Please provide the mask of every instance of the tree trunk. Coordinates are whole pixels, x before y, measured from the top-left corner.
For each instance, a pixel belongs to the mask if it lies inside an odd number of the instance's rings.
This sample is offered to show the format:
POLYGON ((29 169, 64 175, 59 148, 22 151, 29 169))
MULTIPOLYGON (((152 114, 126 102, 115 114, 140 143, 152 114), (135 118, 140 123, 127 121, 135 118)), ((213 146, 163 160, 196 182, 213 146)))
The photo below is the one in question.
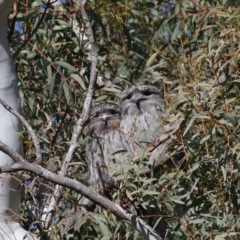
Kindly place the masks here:
MULTIPOLYGON (((21 192, 21 181, 18 175, 1 174, 0 177, 0 239, 17 239, 21 240, 28 234, 21 226, 19 223, 19 208, 21 192)), ((7 15, 15 0, 0 0, 0 72, 1 76, 0 81, 0 97, 14 109, 19 112, 21 111, 20 100, 17 85, 17 79, 12 58, 7 38, 7 15)), ((16 134, 22 130, 22 125, 20 121, 9 112, 1 105, 0 108, 0 140, 14 149, 20 154, 23 155, 23 149, 22 140, 16 134)), ((8 165, 12 165, 14 162, 10 157, 2 152, 0 152, 0 162, 1 166, 8 165)))

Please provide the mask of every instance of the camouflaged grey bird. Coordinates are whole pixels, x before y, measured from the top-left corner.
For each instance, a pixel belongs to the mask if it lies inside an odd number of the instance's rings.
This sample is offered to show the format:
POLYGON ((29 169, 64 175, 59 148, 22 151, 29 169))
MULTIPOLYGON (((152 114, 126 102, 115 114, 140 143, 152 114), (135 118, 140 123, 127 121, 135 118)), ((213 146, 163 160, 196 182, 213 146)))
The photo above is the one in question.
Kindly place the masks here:
MULTIPOLYGON (((153 86, 143 85, 133 86, 123 92, 120 97, 121 99, 121 106, 122 110, 121 117, 121 123, 120 125, 128 146, 128 149, 133 156, 139 155, 141 150, 144 150, 150 144, 154 144, 164 131, 161 128, 164 115, 164 109, 165 105, 161 92, 157 88, 153 86)), ((161 157, 162 149, 161 145, 159 148, 155 149, 152 153, 149 159, 150 164, 154 164, 155 159, 161 157)))
MULTIPOLYGON (((153 144, 160 138, 161 134, 165 132, 162 127, 162 125, 164 114, 164 110, 165 104, 161 93, 156 87, 145 85, 140 85, 138 86, 133 86, 123 92, 120 97, 121 99, 121 124, 120 124, 124 139, 127 142, 128 150, 131 154, 133 158, 138 155, 140 155, 142 151, 146 150, 147 146, 153 144)), ((165 155, 166 153, 166 147, 159 145, 154 151, 150 153, 149 158, 149 163, 155 166, 155 162, 162 162, 167 160, 169 158, 165 155)), ((158 222, 155 229, 163 239, 167 233, 168 226, 164 219, 165 218, 158 219, 158 217, 156 216, 158 222)), ((148 208, 142 210, 141 214, 145 215, 163 215, 158 207, 148 208)), ((152 221, 154 218, 152 216, 152 221)))
POLYGON ((113 104, 101 104, 94 107, 90 112, 89 128, 90 134, 90 139, 86 145, 86 160, 87 160, 90 179, 90 182, 94 185, 95 189, 103 193, 104 189, 108 188, 112 185, 112 181, 109 175, 109 171, 115 164, 120 168, 121 166, 121 162, 123 159, 121 153, 112 154, 124 149, 124 144, 122 140, 120 129, 120 120, 121 114, 120 109, 117 105, 113 104))

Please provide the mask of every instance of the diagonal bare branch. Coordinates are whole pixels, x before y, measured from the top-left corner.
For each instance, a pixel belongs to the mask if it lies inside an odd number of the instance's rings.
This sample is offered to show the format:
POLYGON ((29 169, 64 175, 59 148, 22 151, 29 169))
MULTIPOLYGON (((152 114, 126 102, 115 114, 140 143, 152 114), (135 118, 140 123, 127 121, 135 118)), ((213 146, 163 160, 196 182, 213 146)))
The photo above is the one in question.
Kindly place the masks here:
POLYGON ((22 171, 22 170, 26 171, 31 172, 45 179, 78 192, 92 201, 113 213, 115 216, 125 221, 130 224, 136 229, 144 235, 146 239, 153 240, 162 240, 162 238, 148 225, 141 219, 135 215, 130 213, 126 213, 119 205, 102 196, 94 190, 87 187, 81 183, 75 180, 62 176, 53 173, 36 164, 28 163, 24 158, 11 148, 5 144, 0 140, 0 150, 10 156, 15 162, 13 165, 0 166, 0 173, 22 171))

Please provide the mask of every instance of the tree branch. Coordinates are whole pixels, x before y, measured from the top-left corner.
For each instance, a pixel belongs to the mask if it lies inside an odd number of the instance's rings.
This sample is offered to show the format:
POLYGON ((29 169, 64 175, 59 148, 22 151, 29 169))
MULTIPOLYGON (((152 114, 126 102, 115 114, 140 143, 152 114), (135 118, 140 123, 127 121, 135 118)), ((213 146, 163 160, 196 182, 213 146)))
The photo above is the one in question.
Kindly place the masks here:
POLYGON ((41 163, 42 161, 41 149, 36 135, 35 134, 35 133, 31 126, 27 121, 21 114, 16 111, 12 109, 13 108, 6 103, 6 102, 1 99, 0 100, 0 104, 2 104, 5 109, 10 112, 20 120, 29 132, 32 138, 33 142, 36 152, 36 159, 37 163, 41 163))
MULTIPOLYGON (((68 164, 71 160, 73 156, 74 152, 78 146, 77 142, 79 137, 87 123, 89 118, 89 113, 93 95, 95 90, 95 85, 97 77, 97 53, 98 49, 95 43, 94 36, 90 23, 89 19, 84 7, 86 2, 80 0, 79 5, 87 33, 91 48, 90 53, 91 51, 91 70, 88 90, 86 98, 84 104, 82 114, 80 118, 77 122, 72 135, 70 147, 69 148, 63 163, 61 170, 59 174, 60 176, 64 176, 66 172, 68 164)), ((61 194, 61 188, 58 184, 55 188, 54 192, 49 204, 47 217, 45 221, 45 227, 49 229, 51 219, 56 207, 57 203, 60 198, 61 194)))
MULTIPOLYGON (((169 158, 166 154, 170 146, 172 146, 175 141, 174 138, 170 138, 178 131, 179 131, 181 123, 183 122, 184 118, 180 117, 171 127, 167 126, 163 126, 164 131, 154 144, 150 145, 146 150, 146 152, 150 154, 151 153, 149 160, 149 164, 154 168, 158 167, 161 164, 166 162, 169 158), (156 156, 157 153, 157 158, 156 156)), ((149 168, 145 168, 147 169, 141 170, 141 174, 144 174, 151 171, 149 168)), ((137 162, 139 160, 139 156, 134 156, 132 160, 133 162, 137 162)))
POLYGON ((0 173, 13 172, 20 171, 24 170, 25 171, 31 172, 45 179, 78 192, 92 201, 99 205, 108 210, 117 217, 127 222, 144 235, 146 239, 153 240, 162 240, 154 230, 149 226, 141 219, 135 215, 130 213, 126 213, 119 205, 102 196, 94 190, 87 187, 81 183, 75 180, 70 179, 53 173, 47 170, 36 164, 28 163, 24 158, 11 148, 5 144, 0 140, 0 150, 11 157, 15 162, 13 165, 0 166, 0 173))
POLYGON ((183 122, 184 118, 180 117, 182 118, 180 118, 175 122, 173 126, 172 126, 167 129, 163 127, 163 128, 165 131, 165 133, 161 134, 160 138, 158 139, 157 140, 154 144, 148 147, 147 151, 150 152, 154 151, 156 148, 168 140, 169 140, 170 136, 176 134, 176 133, 180 128, 181 123, 183 122), (166 133, 171 132, 168 134, 166 133))

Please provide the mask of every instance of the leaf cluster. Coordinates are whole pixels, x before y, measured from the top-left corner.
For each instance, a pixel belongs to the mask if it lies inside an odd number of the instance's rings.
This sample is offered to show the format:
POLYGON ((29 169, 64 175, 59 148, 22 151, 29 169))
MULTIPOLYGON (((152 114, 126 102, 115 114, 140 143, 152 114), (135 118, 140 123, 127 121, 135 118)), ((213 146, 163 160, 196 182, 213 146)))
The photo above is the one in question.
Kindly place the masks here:
MULTIPOLYGON (((100 0, 88 2, 87 8, 99 50, 98 65, 99 76, 92 105, 105 102, 119 102, 118 96, 121 91, 132 84, 154 84, 163 90, 166 104, 166 123, 172 123, 180 116, 184 116, 185 121, 176 137, 176 142, 169 152, 170 162, 178 152, 184 153, 184 159, 176 166, 167 164, 149 174, 140 173, 148 166, 145 152, 138 164, 139 172, 135 172, 132 165, 125 166, 125 175, 117 178, 121 187, 110 192, 111 198, 133 213, 140 215, 153 227, 157 227, 161 217, 168 224, 169 236, 175 239, 237 239, 239 234, 239 195, 240 105, 239 94, 240 80, 239 75, 240 7, 232 0, 216 1, 126 1, 100 0)), ((25 6, 25 1, 19 0, 19 11, 11 41, 11 46, 18 74, 23 113, 38 135, 44 156, 44 166, 52 171, 59 171, 70 140, 74 123, 80 116, 89 82, 90 67, 89 46, 81 16, 76 5, 71 1, 64 2, 66 13, 50 5, 43 5, 43 1, 29 1, 29 5, 25 6), (75 21, 79 25, 82 37, 77 36, 73 29, 75 21)), ((74 228, 64 233, 65 239, 140 239, 139 233, 101 208, 97 206, 93 212, 85 212, 79 211, 78 220, 74 228)), ((78 180, 87 170, 84 154, 84 145, 88 137, 86 132, 79 140, 79 148, 68 168, 67 175, 78 180)), ((81 196, 67 189, 58 206, 58 210, 55 215, 55 223, 59 222, 73 208, 78 210, 78 201, 81 196)), ((35 153, 30 137, 25 130, 23 134, 26 158, 31 161, 35 153)), ((36 196, 41 185, 35 184, 24 196, 36 196)), ((62 236, 56 225, 52 233, 53 240, 62 236)), ((30 175, 24 177, 32 179, 30 175)))

